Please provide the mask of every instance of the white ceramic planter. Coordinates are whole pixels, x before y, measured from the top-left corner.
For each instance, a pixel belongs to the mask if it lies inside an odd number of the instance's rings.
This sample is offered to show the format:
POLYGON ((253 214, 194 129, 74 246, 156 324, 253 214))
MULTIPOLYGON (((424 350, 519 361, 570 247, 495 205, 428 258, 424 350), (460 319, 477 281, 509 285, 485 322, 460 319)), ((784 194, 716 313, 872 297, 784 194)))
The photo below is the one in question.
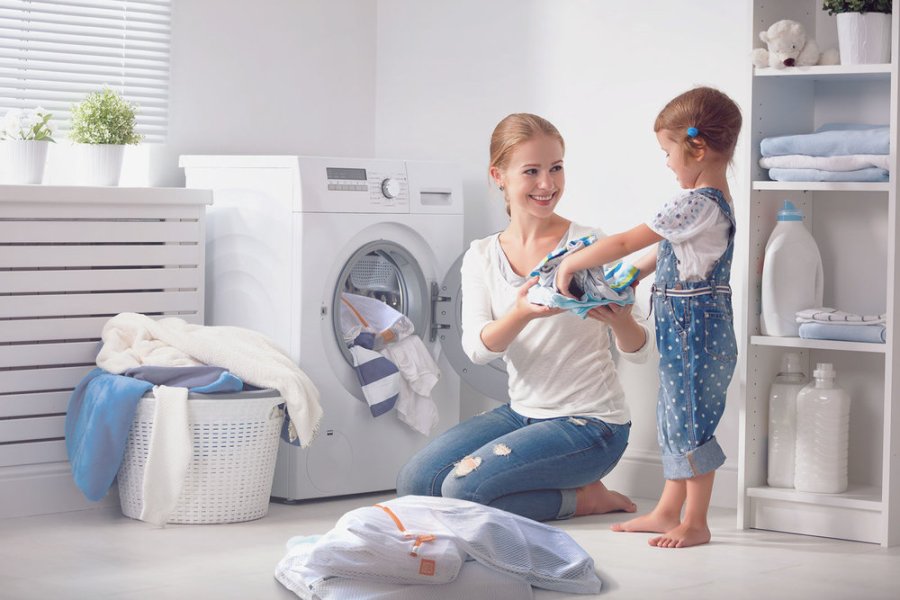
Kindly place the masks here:
POLYGON ((117 186, 120 178, 125 146, 112 144, 78 144, 78 151, 80 158, 80 176, 79 181, 82 185, 101 186, 117 186))
POLYGON ((49 145, 49 141, 21 140, 6 140, 2 142, 5 156, 5 182, 12 184, 41 184, 43 177, 49 145))
POLYGON ((840 62, 845 65, 856 64, 889 63, 891 47, 891 15, 886 13, 868 12, 866 13, 840 13, 836 15, 840 56, 840 62))

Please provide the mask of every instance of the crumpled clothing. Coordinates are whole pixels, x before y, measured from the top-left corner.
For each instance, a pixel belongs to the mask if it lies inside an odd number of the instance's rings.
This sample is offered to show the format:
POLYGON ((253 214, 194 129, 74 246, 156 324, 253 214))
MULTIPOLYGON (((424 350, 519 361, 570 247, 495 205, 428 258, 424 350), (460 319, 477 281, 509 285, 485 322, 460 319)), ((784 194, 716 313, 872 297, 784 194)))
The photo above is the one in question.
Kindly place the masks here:
POLYGON ((550 252, 531 272, 530 277, 539 276, 539 282, 528 290, 528 300, 532 303, 569 310, 582 318, 586 317, 588 312, 595 307, 610 304, 626 305, 634 303, 634 292, 631 284, 639 274, 639 270, 631 265, 620 263, 605 272, 601 266, 575 272, 569 286, 569 290, 575 298, 560 294, 555 282, 557 267, 567 255, 588 246, 597 241, 597 236, 592 234, 571 240, 563 247, 550 252))

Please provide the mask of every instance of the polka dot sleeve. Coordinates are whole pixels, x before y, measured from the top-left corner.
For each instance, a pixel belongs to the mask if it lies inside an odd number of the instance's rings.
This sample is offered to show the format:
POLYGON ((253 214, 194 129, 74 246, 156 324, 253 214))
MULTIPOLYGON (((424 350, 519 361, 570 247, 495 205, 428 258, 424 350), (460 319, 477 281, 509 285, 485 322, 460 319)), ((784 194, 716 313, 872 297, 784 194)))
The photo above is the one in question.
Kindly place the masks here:
POLYGON ((664 238, 673 243, 681 243, 706 230, 714 224, 718 216, 719 208, 715 202, 703 195, 692 192, 687 192, 668 200, 647 223, 650 228, 664 238))

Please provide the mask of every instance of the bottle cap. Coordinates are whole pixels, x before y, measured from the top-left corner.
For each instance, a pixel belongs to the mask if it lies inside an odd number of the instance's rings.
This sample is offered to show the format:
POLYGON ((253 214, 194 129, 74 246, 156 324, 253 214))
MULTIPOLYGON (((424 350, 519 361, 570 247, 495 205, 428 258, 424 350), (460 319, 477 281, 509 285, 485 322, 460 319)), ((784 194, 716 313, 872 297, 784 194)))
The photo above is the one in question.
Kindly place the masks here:
POLYGON ((800 356, 798 353, 791 352, 787 352, 782 355, 781 366, 781 373, 801 373, 800 356))
POLYGON ((824 379, 831 379, 835 378, 836 374, 832 363, 817 363, 816 369, 813 374, 815 378, 824 379))
POLYGON ((777 214, 777 221, 802 221, 804 217, 802 211, 796 207, 790 200, 785 200, 782 209, 777 214))

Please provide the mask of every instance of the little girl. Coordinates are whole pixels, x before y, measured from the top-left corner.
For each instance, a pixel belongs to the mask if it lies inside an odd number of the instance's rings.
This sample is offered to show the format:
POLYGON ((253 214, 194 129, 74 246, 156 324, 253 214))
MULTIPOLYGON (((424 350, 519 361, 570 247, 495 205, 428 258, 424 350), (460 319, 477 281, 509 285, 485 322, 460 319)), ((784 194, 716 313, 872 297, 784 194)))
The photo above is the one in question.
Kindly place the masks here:
POLYGON ((728 96, 715 89, 699 86, 672 99, 657 116, 653 129, 683 192, 663 205, 653 218, 627 231, 603 239, 565 258, 557 269, 556 286, 566 296, 573 272, 606 264, 660 241, 658 247, 635 262, 643 277, 656 269, 656 281, 651 291, 660 361, 657 415, 659 440, 666 483, 661 497, 653 511, 612 527, 617 531, 659 532, 648 543, 660 547, 688 547, 710 541, 707 515, 716 469, 724 463, 724 453, 713 435, 724 409, 726 391, 736 364, 737 351, 732 318, 730 279, 735 224, 726 172, 733 154, 742 120, 739 108, 728 96))

